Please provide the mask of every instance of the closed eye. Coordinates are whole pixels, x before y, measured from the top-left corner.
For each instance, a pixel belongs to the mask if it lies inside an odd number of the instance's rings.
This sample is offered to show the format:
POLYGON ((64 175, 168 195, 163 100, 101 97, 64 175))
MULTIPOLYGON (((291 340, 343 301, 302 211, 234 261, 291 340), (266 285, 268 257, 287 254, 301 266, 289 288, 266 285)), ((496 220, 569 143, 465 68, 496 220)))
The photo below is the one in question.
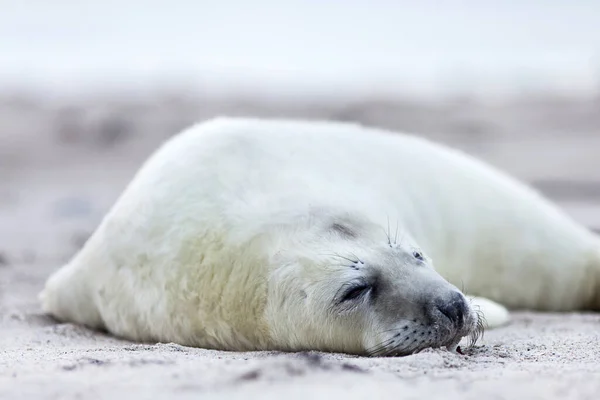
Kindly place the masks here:
POLYGON ((354 301, 363 297, 370 291, 371 287, 368 283, 358 283, 350 286, 343 292, 339 300, 340 303, 354 301))

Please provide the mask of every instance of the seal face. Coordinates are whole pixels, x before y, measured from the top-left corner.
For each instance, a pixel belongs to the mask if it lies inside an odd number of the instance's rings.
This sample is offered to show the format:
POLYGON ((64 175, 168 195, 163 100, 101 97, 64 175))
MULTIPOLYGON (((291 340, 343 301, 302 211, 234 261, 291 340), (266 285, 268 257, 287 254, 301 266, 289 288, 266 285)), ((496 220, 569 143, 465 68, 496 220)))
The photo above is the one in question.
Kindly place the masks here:
POLYGON ((289 232, 295 232, 288 242, 278 248, 270 284, 266 314, 276 347, 304 350, 312 348, 377 356, 407 355, 431 347, 445 347, 454 350, 463 337, 470 335, 474 342, 482 329, 482 321, 463 294, 435 271, 431 259, 405 234, 391 234, 379 225, 361 217, 359 212, 349 212, 342 216, 332 213, 311 212, 306 222, 298 218, 289 225, 289 232))

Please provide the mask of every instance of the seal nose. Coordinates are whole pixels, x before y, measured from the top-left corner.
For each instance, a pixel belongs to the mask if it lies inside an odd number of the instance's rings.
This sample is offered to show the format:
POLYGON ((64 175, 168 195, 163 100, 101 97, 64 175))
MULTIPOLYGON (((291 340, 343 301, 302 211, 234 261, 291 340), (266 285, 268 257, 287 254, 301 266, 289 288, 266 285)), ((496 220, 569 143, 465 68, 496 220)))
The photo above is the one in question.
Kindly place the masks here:
POLYGON ((435 307, 451 321, 458 329, 462 329, 465 321, 465 316, 468 311, 468 306, 464 297, 460 292, 453 292, 450 296, 439 297, 434 303, 435 307))

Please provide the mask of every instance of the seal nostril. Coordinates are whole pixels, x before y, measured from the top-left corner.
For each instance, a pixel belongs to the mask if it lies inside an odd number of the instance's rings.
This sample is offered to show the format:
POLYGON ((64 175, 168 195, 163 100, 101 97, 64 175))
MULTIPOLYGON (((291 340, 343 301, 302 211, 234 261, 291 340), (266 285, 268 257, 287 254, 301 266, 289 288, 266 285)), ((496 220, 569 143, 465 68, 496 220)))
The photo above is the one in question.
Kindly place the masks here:
POLYGON ((446 296, 442 298, 438 298, 435 302, 435 307, 451 321, 454 325, 460 329, 463 326, 466 312, 467 310, 467 305, 463 295, 457 292, 453 292, 450 296, 446 296))

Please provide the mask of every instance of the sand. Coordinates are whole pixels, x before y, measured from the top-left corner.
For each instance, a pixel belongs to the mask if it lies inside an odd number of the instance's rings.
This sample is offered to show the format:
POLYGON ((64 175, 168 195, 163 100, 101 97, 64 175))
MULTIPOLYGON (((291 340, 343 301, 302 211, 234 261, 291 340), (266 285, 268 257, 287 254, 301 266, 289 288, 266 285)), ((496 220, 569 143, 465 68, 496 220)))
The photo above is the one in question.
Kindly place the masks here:
POLYGON ((577 219, 593 229, 600 229, 600 101, 549 96, 491 103, 467 98, 425 103, 400 99, 373 99, 350 102, 273 102, 244 99, 211 99, 158 92, 144 99, 120 95, 61 100, 16 95, 0 98, 0 399, 42 399, 258 398, 269 399, 324 398, 564 399, 598 399, 600 391, 600 314, 586 313, 553 314, 515 311, 510 325, 486 332, 482 341, 465 356, 432 349, 403 358, 365 358, 336 354, 229 353, 165 344, 134 344, 69 324, 59 324, 41 313, 36 297, 46 277, 74 254, 84 242, 141 163, 159 143, 185 125, 217 114, 244 115, 299 116, 361 121, 368 124, 416 132, 472 153, 535 185, 577 219))

